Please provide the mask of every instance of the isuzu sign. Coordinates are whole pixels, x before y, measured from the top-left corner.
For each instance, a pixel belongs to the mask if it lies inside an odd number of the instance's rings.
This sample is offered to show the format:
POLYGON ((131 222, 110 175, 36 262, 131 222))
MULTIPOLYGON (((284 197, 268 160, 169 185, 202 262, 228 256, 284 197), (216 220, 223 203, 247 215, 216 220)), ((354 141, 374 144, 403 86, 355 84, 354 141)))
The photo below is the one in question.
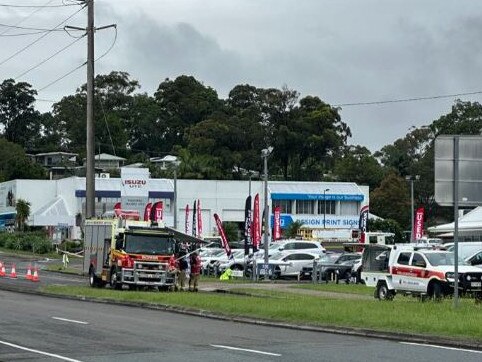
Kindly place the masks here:
POLYGON ((147 181, 142 179, 127 179, 123 181, 123 185, 126 186, 133 188, 140 188, 145 186, 146 184, 147 186, 147 181))

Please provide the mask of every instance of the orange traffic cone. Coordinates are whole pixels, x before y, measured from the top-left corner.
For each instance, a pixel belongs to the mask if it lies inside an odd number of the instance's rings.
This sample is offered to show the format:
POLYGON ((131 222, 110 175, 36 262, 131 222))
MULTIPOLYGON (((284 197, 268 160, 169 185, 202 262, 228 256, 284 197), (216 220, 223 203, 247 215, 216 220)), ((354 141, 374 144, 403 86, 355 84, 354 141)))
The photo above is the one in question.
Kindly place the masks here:
POLYGON ((15 264, 12 264, 12 267, 11 272, 9 276, 11 278, 17 278, 17 276, 15 264))
POLYGON ((1 266, 0 264, 0 277, 5 277, 6 275, 5 265, 3 265, 0 261, 1 266))
POLYGON ((32 270, 31 265, 29 265, 27 271, 26 279, 28 280, 32 280, 32 270))
POLYGON ((33 275, 30 280, 33 282, 39 282, 39 276, 37 266, 36 268, 35 266, 33 275))

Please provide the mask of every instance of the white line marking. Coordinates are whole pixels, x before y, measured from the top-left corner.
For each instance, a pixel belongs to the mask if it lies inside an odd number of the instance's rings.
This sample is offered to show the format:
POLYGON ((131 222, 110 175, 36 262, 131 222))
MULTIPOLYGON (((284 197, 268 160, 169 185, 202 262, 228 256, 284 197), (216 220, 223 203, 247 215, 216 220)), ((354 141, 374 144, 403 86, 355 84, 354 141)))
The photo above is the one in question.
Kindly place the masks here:
POLYGON ((16 348, 30 352, 39 354, 43 355, 60 359, 65 361, 74 362, 82 362, 82 361, 66 357, 56 354, 49 353, 29 348, 10 343, 8 342, 0 341, 0 344, 3 344, 11 347, 16 348))
POLYGON ((56 317, 50 317, 53 319, 62 321, 75 323, 80 324, 89 324, 88 322, 73 320, 64 318, 56 317))
POLYGON ((443 349, 450 350, 466 352, 482 354, 482 351, 467 349, 453 347, 449 347, 437 345, 427 344, 420 343, 404 342, 400 342, 398 343, 409 345, 423 346, 427 347, 443 349))
POLYGON ((211 345, 212 347, 228 349, 232 350, 236 350, 249 352, 267 355, 276 356, 281 356, 281 354, 272 353, 268 352, 261 351, 249 349, 239 348, 230 346, 218 345, 211 345))

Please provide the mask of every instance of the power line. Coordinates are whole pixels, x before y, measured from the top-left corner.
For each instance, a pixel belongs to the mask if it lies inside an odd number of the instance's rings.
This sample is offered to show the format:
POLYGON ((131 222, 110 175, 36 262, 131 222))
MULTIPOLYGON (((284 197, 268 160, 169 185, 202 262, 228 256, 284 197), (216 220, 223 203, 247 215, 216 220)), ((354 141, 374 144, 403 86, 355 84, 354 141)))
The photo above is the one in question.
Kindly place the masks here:
POLYGON ((336 104, 332 106, 336 107, 363 106, 370 105, 378 105, 394 103, 412 102, 417 101, 429 100, 449 98, 472 95, 482 94, 482 91, 476 91, 472 92, 469 92, 452 94, 421 97, 416 97, 400 99, 388 100, 377 101, 361 102, 348 103, 336 104))
POLYGON ((51 29, 53 28, 44 28, 28 27, 24 27, 16 25, 12 25, 1 23, 0 22, 0 27, 10 28, 14 29, 29 30, 41 31, 45 32, 50 31, 63 31, 63 28, 51 29))
MULTIPOLYGON (((15 26, 19 25, 25 21, 38 12, 42 10, 42 8, 39 8, 35 10, 28 15, 19 20, 18 22, 14 24, 15 26)), ((1 31, 0 35, 2 35, 8 32, 9 31, 9 27, 2 32, 1 31)), ((49 0, 43 5, 47 5, 54 1, 55 0, 49 0)))
MULTIPOLYGON (((57 8, 70 6, 74 6, 79 5, 74 3, 69 4, 63 3, 64 4, 54 5, 24 5, 4 4, 0 4, 0 7, 17 8, 34 8, 38 9, 51 8, 57 8)), ((51 2, 50 0, 49 3, 51 2)))
POLYGON ((75 40, 62 48, 48 57, 43 60, 34 66, 25 71, 19 75, 14 78, 17 79, 25 75, 31 71, 37 68, 48 61, 54 57, 67 49, 83 38, 81 37, 75 40))
POLYGON ((53 31, 63 24, 69 20, 86 7, 84 6, 83 6, 75 12, 58 24, 53 28, 49 31, 45 33, 32 42, 27 45, 16 52, 10 56, 6 58, 0 62, 0 65, 2 65, 13 58, 27 49, 48 35, 53 31))
POLYGON ((10 37, 23 36, 34 35, 41 34, 46 32, 48 31, 34 31, 32 32, 21 33, 11 34, 0 34, 0 37, 10 37))
MULTIPOLYGON (((44 86, 38 90, 38 92, 42 91, 61 80, 73 73, 87 64, 87 61, 74 68, 65 74, 49 83, 44 86)), ((110 47, 101 56, 94 60, 96 62, 105 56, 111 51, 114 46, 116 42, 117 36, 117 28, 118 27, 114 26, 115 30, 115 37, 110 47)))
POLYGON ((87 64, 87 62, 84 62, 84 63, 76 67, 67 73, 58 78, 44 86, 38 90, 38 92, 42 91, 54 84, 63 79, 69 75, 73 73, 77 70, 81 68, 87 64))

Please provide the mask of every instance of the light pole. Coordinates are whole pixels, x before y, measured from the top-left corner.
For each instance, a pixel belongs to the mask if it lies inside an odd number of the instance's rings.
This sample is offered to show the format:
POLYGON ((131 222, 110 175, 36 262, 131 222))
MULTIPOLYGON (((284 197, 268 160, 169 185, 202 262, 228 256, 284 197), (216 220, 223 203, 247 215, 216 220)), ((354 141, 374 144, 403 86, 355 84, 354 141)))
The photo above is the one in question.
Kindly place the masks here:
POLYGON ((328 188, 323 190, 324 209, 324 216, 323 221, 324 219, 323 225, 323 229, 326 229, 326 192, 331 190, 328 188))
POLYGON ((410 182, 411 194, 411 229, 410 242, 414 243, 414 184, 413 186, 414 180, 415 180, 419 181, 420 177, 419 175, 412 176, 407 174, 406 179, 406 180, 410 182))
POLYGON ((177 206, 177 169, 180 163, 180 161, 176 159, 173 163, 174 167, 173 171, 174 181, 174 194, 173 205, 174 211, 173 215, 174 219, 174 229, 178 230, 177 229, 177 211, 178 213, 177 206))
POLYGON ((268 239, 269 227, 269 220, 268 197, 268 165, 267 160, 273 150, 273 147, 268 147, 267 149, 263 149, 261 155, 263 159, 264 163, 264 222, 265 226, 264 235, 264 253, 265 275, 265 279, 269 278, 268 272, 269 258, 269 243, 268 239))

